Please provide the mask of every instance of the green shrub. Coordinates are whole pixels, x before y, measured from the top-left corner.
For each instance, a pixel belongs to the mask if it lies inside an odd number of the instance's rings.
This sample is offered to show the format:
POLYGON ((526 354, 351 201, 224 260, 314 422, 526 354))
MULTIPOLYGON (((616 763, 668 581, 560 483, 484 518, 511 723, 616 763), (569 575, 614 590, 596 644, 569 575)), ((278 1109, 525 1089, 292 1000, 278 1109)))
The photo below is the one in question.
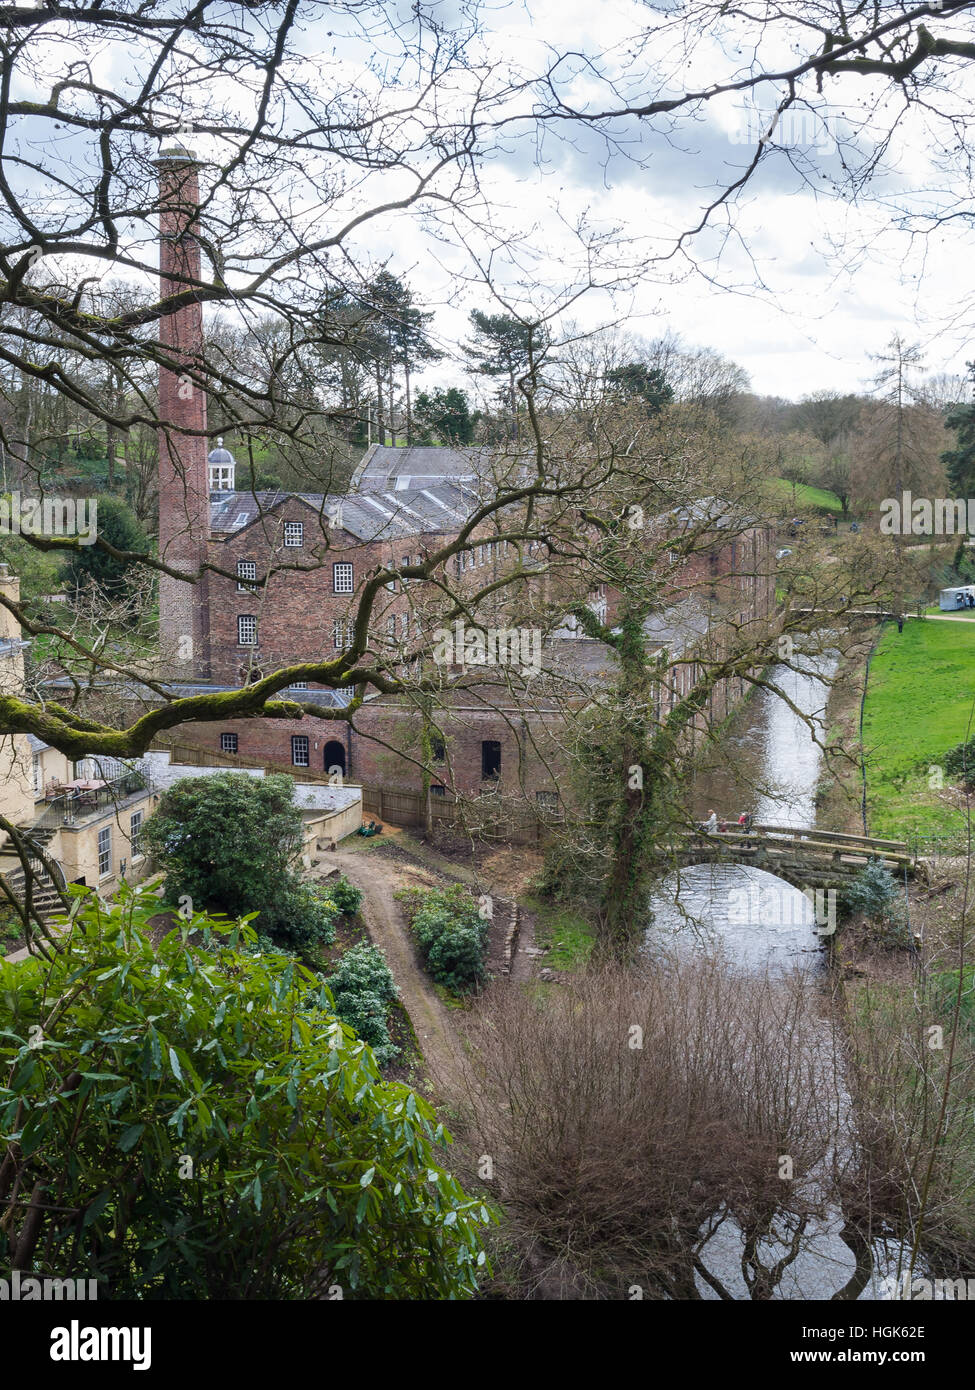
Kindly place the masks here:
POLYGON ((336 932, 335 923, 340 914, 340 908, 324 889, 295 880, 285 888, 266 915, 273 924, 274 936, 278 943, 297 947, 328 946, 334 942, 336 932))
POLYGON ((969 788, 975 786, 975 738, 958 745, 947 753, 944 759, 946 772, 951 776, 961 778, 965 786, 969 788))
POLYGON ((492 1214, 441 1166, 446 1135, 427 1102, 403 1084, 382 1081, 372 1052, 336 1019, 324 982, 283 952, 257 952, 253 929, 197 914, 154 944, 151 922, 160 905, 152 892, 123 888, 115 904, 89 896, 51 961, 36 958, 15 966, 0 963, 0 1132, 11 1143, 0 1198, 0 1268, 16 1257, 33 1275, 95 1278, 116 1299, 321 1299, 336 1285, 346 1298, 448 1300, 474 1296, 486 1258, 479 1233, 492 1214))
POLYGON ((889 948, 906 948, 911 944, 907 918, 901 896, 901 890, 896 881, 877 859, 871 859, 867 865, 853 876, 840 891, 841 908, 848 914, 862 914, 876 927, 875 934, 879 944, 889 948))
POLYGON ((344 875, 333 882, 331 880, 325 887, 325 891, 343 915, 352 917, 357 914, 361 906, 363 896, 362 891, 353 885, 344 875))
POLYGON ((388 1007, 398 996, 398 991, 382 950, 372 944, 360 943, 346 951, 336 969, 326 980, 333 999, 336 1015, 371 1046, 380 1064, 385 1065, 398 1054, 398 1049, 391 1043, 387 1026, 388 1007))
POLYGON ((467 992, 484 981, 486 976, 485 959, 489 928, 488 920, 482 917, 478 905, 461 884, 445 889, 418 890, 412 889, 402 890, 396 895, 404 904, 424 962, 434 980, 457 993, 467 992))
MULTIPOLYGON (((167 790, 143 831, 144 843, 165 873, 166 900, 175 904, 187 898, 194 909, 208 909, 236 918, 259 912, 258 930, 281 946, 296 949, 331 944, 335 937, 335 921, 342 911, 335 889, 304 883, 295 870, 302 843, 302 817, 293 800, 294 788, 291 778, 280 773, 257 779, 244 773, 231 772, 205 777, 183 779, 167 790)), ((341 895, 346 902, 357 892, 349 884, 341 895)))

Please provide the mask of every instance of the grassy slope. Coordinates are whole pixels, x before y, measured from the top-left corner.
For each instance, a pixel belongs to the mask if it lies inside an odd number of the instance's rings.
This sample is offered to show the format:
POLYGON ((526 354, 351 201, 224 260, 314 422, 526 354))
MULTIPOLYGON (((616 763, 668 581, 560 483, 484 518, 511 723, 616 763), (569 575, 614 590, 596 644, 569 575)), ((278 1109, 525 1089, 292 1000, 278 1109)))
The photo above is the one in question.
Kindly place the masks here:
MULTIPOLYGON (((840 499, 832 492, 824 489, 798 483, 795 488, 795 502, 797 506, 817 508, 841 514, 842 509, 840 499)), ((775 478, 772 482, 772 486, 777 495, 788 498, 791 503, 793 496, 793 485, 785 479, 775 478)))
POLYGON ((969 730, 975 699, 975 631, 965 623, 910 621, 901 636, 889 625, 876 651, 871 668, 864 719, 864 741, 867 753, 869 827, 872 834, 900 836, 912 832, 942 834, 960 828, 960 817, 929 784, 929 767, 941 765, 945 753, 975 732, 975 725, 969 730))

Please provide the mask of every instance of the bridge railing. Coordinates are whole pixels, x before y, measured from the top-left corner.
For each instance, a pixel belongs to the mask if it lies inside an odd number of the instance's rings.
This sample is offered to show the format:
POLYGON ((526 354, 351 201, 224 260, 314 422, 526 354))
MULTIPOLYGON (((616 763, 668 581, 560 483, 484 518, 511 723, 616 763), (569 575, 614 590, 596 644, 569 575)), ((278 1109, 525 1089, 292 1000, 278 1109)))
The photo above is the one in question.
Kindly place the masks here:
POLYGON ((764 850, 787 852, 790 847, 820 857, 840 858, 844 854, 864 859, 874 857, 889 863, 913 865, 917 857, 904 842, 838 832, 819 831, 814 827, 782 826, 756 822, 747 830, 736 824, 722 831, 708 831, 702 828, 688 834, 684 849, 705 844, 714 848, 731 848, 754 849, 760 844, 764 850))

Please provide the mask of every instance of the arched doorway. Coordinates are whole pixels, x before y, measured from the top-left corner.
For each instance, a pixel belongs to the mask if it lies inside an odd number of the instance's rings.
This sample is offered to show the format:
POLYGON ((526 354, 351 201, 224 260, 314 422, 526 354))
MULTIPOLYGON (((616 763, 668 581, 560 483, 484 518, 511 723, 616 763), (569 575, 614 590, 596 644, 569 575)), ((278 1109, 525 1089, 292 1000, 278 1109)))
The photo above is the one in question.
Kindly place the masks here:
POLYGON ((337 768, 344 778, 347 770, 346 761, 346 751, 344 745, 336 740, 331 740, 325 743, 323 754, 323 764, 325 772, 331 774, 337 768))

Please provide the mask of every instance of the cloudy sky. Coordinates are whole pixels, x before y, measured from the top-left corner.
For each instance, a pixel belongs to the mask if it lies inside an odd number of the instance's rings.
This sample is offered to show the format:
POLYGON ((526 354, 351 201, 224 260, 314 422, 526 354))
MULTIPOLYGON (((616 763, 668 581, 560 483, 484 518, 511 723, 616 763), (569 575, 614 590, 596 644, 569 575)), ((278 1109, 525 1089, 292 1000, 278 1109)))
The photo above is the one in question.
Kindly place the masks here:
MULTIPOLYGON (((973 261, 970 219, 911 242, 894 225, 893 208, 930 206, 932 188, 943 206, 955 196, 940 165, 945 128, 901 111, 883 84, 852 77, 828 84, 823 120, 806 111, 787 115, 771 137, 776 149, 761 166, 733 213, 737 236, 725 237, 726 219, 719 214, 715 232, 696 239, 693 257, 654 262, 651 256, 669 251, 674 234, 692 225, 718 189, 738 178, 775 106, 770 91, 759 99, 726 96, 668 131, 633 122, 615 126, 630 154, 610 152, 594 131, 576 129, 543 141, 511 139, 508 156, 492 161, 484 176, 485 188, 514 224, 523 224, 538 284, 557 285, 579 249, 564 225, 586 214, 594 227, 616 225, 634 242, 626 251, 647 256, 646 280, 632 293, 586 295, 571 311, 588 326, 624 317, 632 331, 652 338, 669 327, 693 343, 709 345, 745 366, 757 391, 794 398, 816 389, 856 390, 877 370, 869 360, 897 332, 925 348, 927 372, 961 372, 974 356, 964 271, 973 261), (899 133, 878 176, 857 202, 832 195, 828 179, 843 180, 839 139, 846 162, 872 148, 871 131, 884 130, 896 116, 899 133)), ((656 53, 633 60, 627 37, 646 28, 646 8, 623 0, 530 0, 525 4, 497 6, 489 22, 488 45, 498 56, 517 56, 522 68, 543 64, 555 45, 588 53, 626 90, 646 93, 641 79, 656 53)), ((463 261, 425 243, 421 231, 398 223, 391 267, 450 303, 438 312, 437 326, 446 339, 464 335, 463 314, 485 298, 474 289, 443 288, 442 265, 461 270, 463 261)), ((683 70, 689 87, 734 72, 735 59, 717 39, 700 44, 683 70)), ((578 64, 566 87, 580 102, 611 106, 607 87, 578 64)), ((962 91, 940 98, 947 110, 968 110, 962 91)), ((383 255, 383 231, 374 227, 366 240, 374 254, 383 255)), ((766 49, 767 56, 788 57, 788 49, 766 49)))
MULTIPOLYGON (((757 392, 795 398, 814 390, 861 390, 876 369, 869 359, 897 332, 923 346, 927 373, 960 373, 975 354, 967 270, 974 260, 970 185, 953 173, 945 146, 954 136, 945 121, 901 108, 880 79, 828 79, 817 111, 792 111, 774 130, 766 157, 730 211, 719 210, 706 229, 675 252, 675 238, 697 224, 705 207, 746 168, 782 90, 768 83, 757 98, 728 94, 670 121, 620 120, 598 129, 576 123, 550 123, 542 135, 526 114, 540 91, 519 92, 494 112, 511 118, 480 171, 486 211, 435 237, 415 212, 375 220, 356 233, 355 252, 409 280, 420 302, 436 310, 435 333, 448 354, 465 338, 471 308, 527 312, 567 303, 563 318, 586 328, 615 323, 644 338, 675 331, 690 345, 710 346, 745 367, 757 392), (844 171, 874 151, 876 135, 897 127, 880 169, 854 200, 844 171), (898 213, 961 208, 966 214, 913 241, 897 226, 898 213), (495 252, 485 275, 487 248, 477 216, 494 222, 495 252), (588 264, 598 286, 577 297, 588 264), (485 279, 489 277, 504 301, 492 303, 485 279), (511 248, 496 246, 498 232, 511 236, 511 248)), ((543 71, 560 52, 559 89, 577 107, 599 110, 740 76, 755 50, 735 30, 720 33, 712 22, 688 49, 671 23, 671 0, 650 9, 638 0, 483 0, 474 52, 497 69, 492 81, 543 71)), ((326 103, 335 91, 400 102, 406 87, 393 89, 382 27, 339 33, 331 7, 308 0, 297 41, 326 103)), ((124 47, 107 41, 88 52, 96 82, 106 90, 136 91, 139 78, 124 47)), ((65 66, 64 42, 46 31, 34 54, 35 67, 14 82, 26 96, 60 76, 65 66)), ((766 24, 758 34, 764 68, 786 68, 804 49, 789 47, 790 32, 807 44, 809 31, 766 24)), ((967 126, 971 124, 970 69, 933 103, 967 126)), ((194 100, 209 101, 217 84, 193 70, 189 52, 183 118, 192 125, 194 100)), ((299 201, 308 221, 340 217, 339 205, 320 202, 311 169, 299 201)), ((55 176, 83 159, 79 135, 61 131, 54 140, 55 176)), ((363 189, 351 187, 349 207, 360 192, 374 202, 396 191, 396 180, 370 174, 363 189)), ((229 80, 219 97, 251 119, 254 94, 229 80)), ((432 7, 442 24, 465 23, 467 0, 441 0, 432 7)), ((930 16, 932 28, 971 36, 971 21, 930 16)), ((444 110, 468 97, 463 72, 441 98, 444 110)), ((154 264, 155 230, 151 221, 142 228, 144 265, 154 264)), ((30 118, 7 140, 5 154, 30 143, 30 118)), ((385 0, 389 13, 411 20, 410 0, 385 0)), ((429 382, 462 378, 444 364, 427 373, 429 382)), ((200 157, 221 160, 203 141, 200 157)), ((13 160, 10 177, 26 177, 13 160)), ((241 23, 262 22, 253 11, 241 23)))

